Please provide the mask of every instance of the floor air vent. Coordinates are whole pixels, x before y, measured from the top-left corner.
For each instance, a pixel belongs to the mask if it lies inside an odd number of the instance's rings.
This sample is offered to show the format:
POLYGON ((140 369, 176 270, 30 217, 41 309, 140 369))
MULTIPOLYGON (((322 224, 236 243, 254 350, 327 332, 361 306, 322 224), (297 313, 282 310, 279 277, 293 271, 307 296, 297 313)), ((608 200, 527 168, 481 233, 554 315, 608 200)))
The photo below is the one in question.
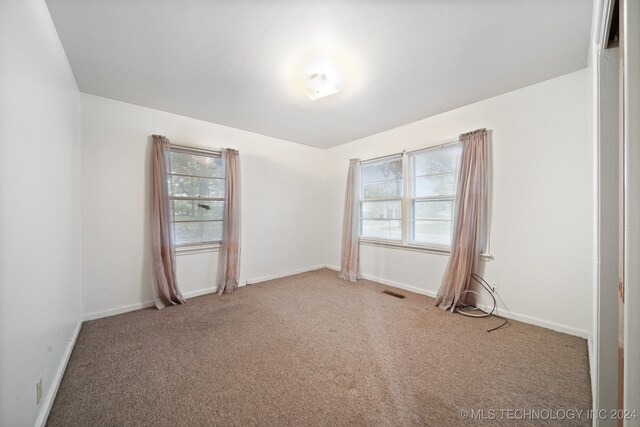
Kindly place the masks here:
POLYGON ((392 291, 387 290, 385 290, 381 292, 387 295, 392 296, 396 298, 404 299, 405 297, 405 295, 399 294, 392 291))

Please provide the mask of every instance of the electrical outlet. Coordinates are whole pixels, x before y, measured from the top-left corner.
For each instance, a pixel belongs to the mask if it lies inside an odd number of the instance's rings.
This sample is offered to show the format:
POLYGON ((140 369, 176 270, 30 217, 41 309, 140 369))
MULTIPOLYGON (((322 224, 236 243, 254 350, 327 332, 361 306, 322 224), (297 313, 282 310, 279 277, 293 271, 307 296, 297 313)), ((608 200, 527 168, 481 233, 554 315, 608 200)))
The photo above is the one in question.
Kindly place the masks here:
POLYGON ((42 397, 42 378, 38 378, 37 382, 36 383, 36 403, 39 404, 40 404, 42 397))

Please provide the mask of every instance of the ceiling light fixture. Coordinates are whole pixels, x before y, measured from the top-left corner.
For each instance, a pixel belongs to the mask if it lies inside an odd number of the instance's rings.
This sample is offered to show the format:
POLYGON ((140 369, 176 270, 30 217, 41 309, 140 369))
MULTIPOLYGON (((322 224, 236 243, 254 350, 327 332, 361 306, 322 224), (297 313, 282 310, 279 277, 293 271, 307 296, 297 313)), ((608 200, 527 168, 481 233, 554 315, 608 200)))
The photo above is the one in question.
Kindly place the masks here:
POLYGON ((338 91, 334 85, 329 80, 325 74, 313 74, 309 79, 306 84, 305 91, 308 97, 313 101, 337 93, 338 91))

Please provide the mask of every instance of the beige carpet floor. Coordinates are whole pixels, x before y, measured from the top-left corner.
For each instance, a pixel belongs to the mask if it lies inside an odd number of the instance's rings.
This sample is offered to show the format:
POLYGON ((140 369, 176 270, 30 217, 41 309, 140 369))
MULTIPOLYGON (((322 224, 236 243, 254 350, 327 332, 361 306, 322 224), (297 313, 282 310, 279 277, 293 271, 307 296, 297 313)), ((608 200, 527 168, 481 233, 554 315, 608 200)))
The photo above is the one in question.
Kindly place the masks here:
POLYGON ((484 410, 485 418, 497 418, 479 424, 542 425, 591 425, 588 419, 534 421, 500 410, 588 410, 591 406, 587 348, 586 340, 514 321, 509 328, 489 333, 485 330, 500 323, 499 319, 470 319, 434 308, 434 299, 393 288, 407 298, 399 299, 380 293, 389 287, 363 280, 355 284, 338 280, 336 272, 325 269, 243 287, 233 295, 209 295, 191 299, 184 305, 161 310, 147 309, 84 323, 48 420, 48 426, 264 426, 413 425, 471 425, 479 422, 460 419, 460 410, 484 410))

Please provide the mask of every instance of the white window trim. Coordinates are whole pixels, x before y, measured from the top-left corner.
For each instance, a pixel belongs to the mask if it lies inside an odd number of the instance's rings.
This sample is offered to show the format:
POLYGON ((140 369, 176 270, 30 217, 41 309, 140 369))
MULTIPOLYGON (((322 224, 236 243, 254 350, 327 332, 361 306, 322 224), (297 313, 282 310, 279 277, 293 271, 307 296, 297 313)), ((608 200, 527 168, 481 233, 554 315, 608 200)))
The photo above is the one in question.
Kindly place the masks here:
MULTIPOLYGON (((359 225, 359 231, 358 235, 359 239, 363 239, 362 234, 362 225, 364 218, 362 216, 362 209, 363 203, 370 202, 399 201, 401 205, 401 239, 386 239, 380 238, 378 239, 365 237, 365 239, 377 240, 382 241, 400 243, 404 242, 404 232, 405 222, 404 224, 405 212, 404 201, 406 193, 406 186, 404 173, 405 169, 405 159, 404 152, 392 154, 387 156, 383 156, 366 160, 360 162, 360 180, 359 197, 358 201, 360 218, 359 225), (402 192, 401 197, 396 197, 381 199, 370 199, 364 200, 363 197, 361 172, 363 165, 387 159, 396 158, 394 157, 399 157, 402 163, 402 192)), ((397 219, 388 219, 393 220, 397 221, 397 219)))
MULTIPOLYGON (((387 240, 379 240, 368 238, 360 238, 358 243, 365 245, 412 251, 419 252, 450 256, 451 252, 449 248, 423 245, 408 243, 403 243, 399 241, 387 240)), ((480 258, 484 260, 493 260, 493 255, 488 251, 485 253, 481 253, 480 258)))
POLYGON ((197 245, 176 246, 175 251, 176 249, 176 256, 202 253, 215 252, 219 251, 221 245, 220 241, 215 243, 208 243, 197 245))
MULTIPOLYGON (((222 242, 218 240, 216 241, 208 241, 196 243, 190 243, 179 245, 174 245, 175 247, 176 256, 183 255, 218 251, 222 242)), ((222 157, 222 152, 219 150, 213 150, 202 147, 181 145, 177 144, 169 144, 169 149, 175 152, 179 152, 188 153, 196 155, 204 155, 218 157, 222 157)), ((201 200, 220 201, 225 201, 225 198, 204 198, 201 200)), ((179 199, 179 197, 169 195, 169 201, 179 199)), ((176 222, 171 218, 170 222, 174 227, 176 222)), ((188 197, 187 200, 197 200, 197 198, 188 197)), ((225 174, 225 178, 219 178, 226 180, 226 172, 225 174)), ((170 172, 168 175, 172 175, 170 172)))
MULTIPOLYGON (((452 253, 450 246, 445 246, 429 244, 423 244, 410 240, 411 232, 411 206, 409 170, 409 154, 427 149, 440 147, 451 144, 460 142, 459 138, 455 138, 432 143, 427 145, 415 146, 408 150, 404 150, 400 153, 402 160, 402 167, 403 189, 401 204, 402 220, 401 231, 402 240, 376 238, 359 236, 359 243, 370 246, 385 247, 395 249, 414 251, 448 256, 452 253)), ((480 254, 480 258, 484 260, 494 260, 490 250, 490 230, 488 212, 490 211, 486 206, 487 211, 485 229, 486 239, 485 246, 485 250, 480 254)), ((399 154, 391 154, 361 161, 361 165, 367 162, 373 161, 387 157, 392 157, 399 154)), ((487 196, 487 204, 491 198, 489 193, 487 196)))
MULTIPOLYGON (((441 245, 430 243, 423 243, 418 241, 412 240, 412 205, 414 200, 435 200, 439 199, 446 200, 450 200, 450 197, 413 197, 414 193, 412 178, 414 172, 411 167, 410 160, 411 155, 424 151, 432 150, 445 147, 451 145, 460 143, 459 139, 455 139, 444 143, 433 145, 423 148, 407 151, 404 159, 403 166, 407 171, 407 178, 405 183, 406 187, 406 212, 406 219, 407 225, 403 237, 407 240, 402 243, 431 250, 438 253, 443 252, 450 253, 451 249, 451 245, 441 245)), ((453 203, 455 204, 456 198, 454 194, 453 203)), ((453 220, 451 224, 453 228, 453 220)))

